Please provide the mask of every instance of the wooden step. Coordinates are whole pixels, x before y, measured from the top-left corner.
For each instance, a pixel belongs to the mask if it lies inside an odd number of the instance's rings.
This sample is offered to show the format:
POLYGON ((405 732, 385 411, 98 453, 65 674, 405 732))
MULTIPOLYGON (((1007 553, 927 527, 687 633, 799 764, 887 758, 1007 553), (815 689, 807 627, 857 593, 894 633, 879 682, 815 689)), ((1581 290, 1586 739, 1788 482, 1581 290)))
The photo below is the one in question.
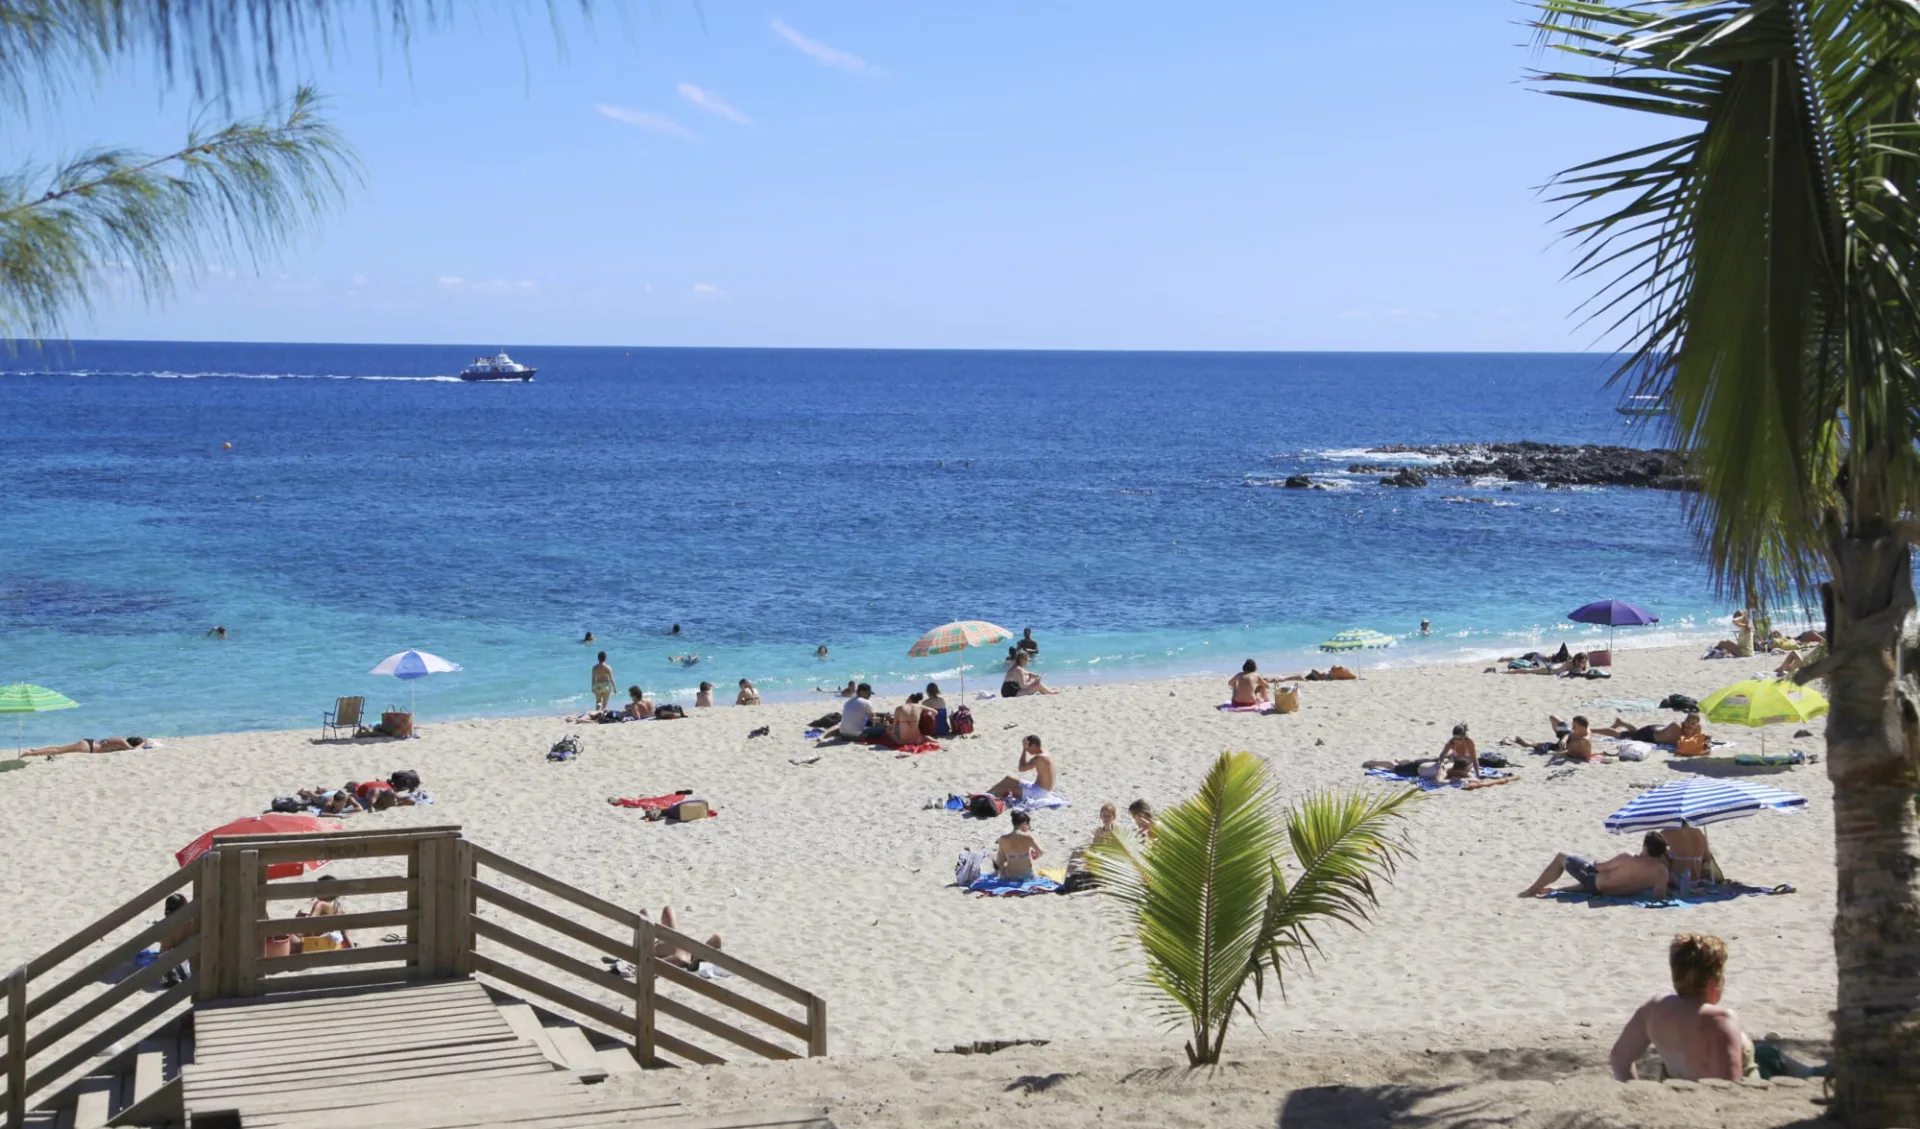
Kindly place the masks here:
POLYGON ((584 1032, 578 1026, 566 1025, 548 1029, 547 1033, 569 1068, 573 1070, 580 1081, 589 1084, 604 1081, 608 1074, 584 1032))
POLYGON ((569 1064, 549 1035, 531 1006, 525 1002, 496 1003, 497 1009, 517 1036, 539 1048, 541 1052, 556 1069, 569 1069, 569 1064))
POLYGON ((121 1085, 120 1079, 116 1076, 92 1076, 83 1080, 76 1098, 73 1123, 74 1129, 105 1129, 113 1113, 114 1100, 121 1085))

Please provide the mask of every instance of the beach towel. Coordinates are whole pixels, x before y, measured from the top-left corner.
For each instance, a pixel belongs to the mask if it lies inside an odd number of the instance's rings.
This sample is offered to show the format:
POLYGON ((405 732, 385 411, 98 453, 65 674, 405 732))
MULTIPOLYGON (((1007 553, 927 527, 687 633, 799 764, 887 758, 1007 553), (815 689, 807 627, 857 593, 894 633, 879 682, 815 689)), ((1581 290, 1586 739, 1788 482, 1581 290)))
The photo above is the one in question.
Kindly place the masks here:
POLYGON ((941 746, 937 743, 930 740, 904 745, 894 745, 884 737, 858 738, 858 743, 867 745, 893 749, 904 754, 920 754, 940 750, 941 746))
POLYGON ((1671 893, 1665 898, 1655 898, 1649 893, 1631 896, 1594 895, 1580 890, 1560 889, 1551 891, 1548 896, 1554 900, 1572 903, 1586 903, 1598 906, 1627 905, 1643 908, 1677 908, 1730 901, 1743 897, 1780 895, 1797 892, 1793 886, 1784 884, 1770 888, 1751 886, 1740 883, 1697 884, 1683 897, 1671 893))
POLYGON ((1008 810, 1024 812, 1065 808, 1070 806, 1070 801, 1063 796, 1029 785, 1023 785, 1023 795, 1021 799, 1008 805, 1008 810))
POLYGON ((693 794, 691 790, 681 790, 674 793, 651 797, 625 798, 613 798, 608 802, 618 807, 663 811, 677 803, 682 799, 693 794))
POLYGON ((1228 712, 1255 713, 1270 713, 1273 707, 1268 703, 1257 703, 1246 705, 1235 705, 1231 703, 1223 703, 1216 707, 1219 711, 1228 712))
POLYGON ((1053 879, 1036 874, 1025 879, 1002 879, 996 876, 982 876, 971 883, 966 889, 977 894, 996 897, 1015 897, 1057 892, 1060 883, 1053 879))
POLYGON ((1809 763, 1811 759, 1803 752, 1795 750, 1788 753, 1759 754, 1749 753, 1738 754, 1733 758, 1735 764, 1751 766, 1771 766, 1794 765, 1809 763))
MULTIPOLYGON (((1450 788, 1463 788, 1470 781, 1439 782, 1402 776, 1383 768, 1371 768, 1364 771, 1366 775, 1417 786, 1426 791, 1450 788)), ((1507 772, 1495 769, 1480 768, 1477 779, 1486 780, 1496 780, 1517 779, 1510 776, 1507 772)))

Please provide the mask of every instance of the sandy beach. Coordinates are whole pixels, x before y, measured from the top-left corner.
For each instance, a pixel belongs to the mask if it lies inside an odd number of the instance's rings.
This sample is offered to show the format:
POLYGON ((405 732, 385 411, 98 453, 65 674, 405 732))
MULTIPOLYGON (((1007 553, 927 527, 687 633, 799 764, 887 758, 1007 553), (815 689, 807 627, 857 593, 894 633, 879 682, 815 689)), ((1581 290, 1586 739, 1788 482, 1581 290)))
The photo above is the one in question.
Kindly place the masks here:
MULTIPOLYGON (((1515 898, 1557 850, 1604 858, 1638 844, 1604 832, 1600 820, 1646 785, 1679 779, 1699 765, 1640 762, 1557 768, 1515 749, 1516 784, 1429 796, 1407 828, 1413 850, 1367 931, 1322 930, 1325 953, 1232 1034, 1216 1094, 1175 1069, 1181 1040, 1136 987, 1114 914, 1098 895, 985 900, 950 886, 956 854, 988 845, 999 830, 923 804, 984 787, 1013 770, 1023 734, 1044 737, 1072 808, 1035 816, 1035 832, 1057 864, 1091 835, 1101 801, 1171 803, 1190 792, 1219 751, 1248 750, 1270 759, 1284 795, 1399 785, 1362 776, 1361 760, 1435 754, 1453 723, 1468 722, 1483 751, 1510 735, 1546 740, 1548 713, 1651 722, 1676 716, 1651 707, 1671 692, 1696 696, 1774 665, 1769 659, 1701 662, 1695 649, 1624 651, 1609 682, 1482 673, 1486 663, 1366 670, 1359 682, 1307 684, 1297 715, 1223 714, 1226 678, 1081 686, 1051 697, 973 702, 977 734, 920 757, 853 745, 816 750, 801 732, 832 701, 704 710, 685 720, 597 726, 536 719, 423 721, 423 738, 411 742, 316 744, 316 731, 166 737, 159 751, 65 756, 0 776, 0 823, 12 832, 0 884, 0 965, 20 963, 163 875, 187 840, 302 786, 418 770, 435 804, 352 817, 349 826, 459 823, 477 843, 631 907, 673 906, 688 933, 722 932, 730 950, 828 999, 832 1058, 675 1073, 671 1083, 723 1102, 827 1104, 841 1125, 1000 1124, 1016 1103, 1057 1124, 1142 1120, 1179 1124, 1369 1124, 1388 1113, 1437 1126, 1477 1116, 1502 1124, 1785 1124, 1818 1113, 1805 1086, 1720 1091, 1610 1083, 1604 1057, 1621 1020, 1647 996, 1666 990, 1665 943, 1679 930, 1714 931, 1733 946, 1727 997, 1753 1036, 1772 1031, 1818 1050, 1833 1001, 1831 792, 1821 764, 1770 773, 1767 782, 1808 796, 1805 815, 1764 815, 1712 827, 1713 848, 1732 879, 1796 892, 1675 908, 1605 907, 1515 898), (721 816, 684 827, 650 823, 606 800, 683 789, 708 797, 721 816), (986 1057, 933 1053, 977 1040, 1047 1040, 986 1057), (580 733, 586 752, 572 763, 548 763, 544 751, 566 733, 580 733), (1359 1106, 1312 1089, 1337 1084, 1374 1088, 1359 1106), (1126 1112, 1099 1113, 1107 1095, 1128 1095, 1126 1112)), ((1767 749, 1825 754, 1818 720, 1809 739, 1769 730, 1767 749)), ((1758 752, 1758 732, 1715 732, 1758 752)), ((668 1085, 653 1074, 620 1085, 668 1085)))

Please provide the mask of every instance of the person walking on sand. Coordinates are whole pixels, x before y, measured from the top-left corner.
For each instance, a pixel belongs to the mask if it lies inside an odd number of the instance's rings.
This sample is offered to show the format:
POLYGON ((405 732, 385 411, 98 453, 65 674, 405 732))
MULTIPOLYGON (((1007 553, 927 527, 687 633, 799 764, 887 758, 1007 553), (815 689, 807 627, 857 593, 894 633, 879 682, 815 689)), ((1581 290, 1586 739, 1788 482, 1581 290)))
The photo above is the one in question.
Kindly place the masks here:
POLYGON ((595 704, 596 711, 604 712, 615 688, 615 679, 613 671, 607 661, 608 657, 605 651, 598 652, 597 660, 591 671, 591 689, 595 704))
POLYGON ((1032 783, 1023 782, 1018 775, 1007 776, 986 791, 1013 802, 1049 798, 1055 786, 1055 767, 1052 757, 1044 751, 1040 736, 1029 735, 1024 738, 1017 768, 1017 773, 1034 772, 1032 783))
POLYGON ((1667 858, 1667 841, 1659 831, 1649 831, 1643 839, 1643 851, 1638 854, 1622 854, 1597 864, 1579 856, 1559 853, 1531 886, 1520 892, 1519 896, 1525 898, 1542 896, 1563 874, 1574 879, 1578 891, 1597 896, 1635 896, 1651 889, 1657 899, 1666 899, 1671 875, 1667 858))
POLYGON ((1254 706, 1271 700, 1267 682, 1258 675, 1256 661, 1250 658, 1244 662, 1240 672, 1230 679, 1231 704, 1236 707, 1254 706))
POLYGON ((1621 1031, 1608 1057, 1615 1080, 1626 1082, 1637 1080, 1636 1062, 1651 1048, 1659 1053, 1661 1079, 1675 1078, 1696 1081, 1713 1077, 1735 1083, 1755 1072, 1753 1044, 1743 1031, 1737 1014, 1722 1005, 1728 950, 1725 940, 1711 934, 1688 932, 1675 936, 1669 947, 1669 964, 1673 994, 1653 998, 1636 1010, 1621 1031))

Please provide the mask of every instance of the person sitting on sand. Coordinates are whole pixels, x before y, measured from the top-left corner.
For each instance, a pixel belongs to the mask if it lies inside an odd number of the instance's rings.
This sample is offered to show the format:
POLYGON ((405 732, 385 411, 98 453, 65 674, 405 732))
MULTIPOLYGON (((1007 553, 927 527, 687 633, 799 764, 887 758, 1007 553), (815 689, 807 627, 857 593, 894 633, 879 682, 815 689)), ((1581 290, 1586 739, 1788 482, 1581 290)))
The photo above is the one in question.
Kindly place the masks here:
POLYGON ((1571 719, 1572 725, 1564 740, 1564 756, 1567 760, 1582 763, 1593 763, 1601 759, 1595 753, 1591 739, 1588 719, 1580 714, 1571 719))
POLYGON ((653 704, 646 699, 641 688, 636 685, 629 687, 629 700, 623 713, 628 717, 637 721, 651 717, 654 711, 653 704))
POLYGON ((1737 1014, 1719 1004, 1723 996, 1728 949, 1726 942, 1710 934, 1691 932, 1676 935, 1669 947, 1669 964, 1674 994, 1653 998, 1636 1010, 1619 1035, 1609 1055, 1613 1076, 1620 1082, 1635 1081, 1637 1062, 1650 1047, 1659 1053, 1662 1079, 1675 1078, 1697 1081, 1711 1077, 1737 1083, 1755 1070, 1753 1044, 1743 1032, 1737 1014))
POLYGON ((80 739, 68 745, 50 746, 26 750, 22 756, 51 756, 75 753, 103 753, 135 750, 148 746, 148 739, 138 736, 80 739))
POLYGON ((1699 828, 1684 822, 1681 827, 1663 830, 1662 834, 1667 843, 1667 860, 1670 874, 1678 882, 1724 882, 1724 876, 1712 852, 1706 833, 1699 828))
POLYGON ((1015 802, 1046 797, 1052 793, 1055 783, 1055 767, 1052 757, 1044 751, 1040 736, 1029 735, 1024 738, 1017 768, 1018 773, 1032 771, 1035 777, 1031 783, 1023 782, 1018 775, 1007 776, 986 791, 990 794, 1015 802))
POLYGON ((1542 896, 1563 874, 1575 880, 1577 890, 1591 895, 1632 896, 1651 890, 1656 898, 1663 899, 1667 896, 1670 874, 1667 858, 1667 841, 1659 831, 1649 831, 1643 841, 1643 851, 1638 854, 1624 854, 1596 863, 1579 856, 1559 853, 1531 886, 1519 893, 1521 898, 1542 896))
POLYGON ((699 684, 696 694, 695 708, 711 708, 713 704, 713 683, 709 681, 703 681, 699 684))
POLYGON ((1023 811, 1010 812, 1012 830, 998 839, 994 858, 996 875, 999 879, 1016 881, 1034 877, 1033 863, 1045 853, 1030 831, 1030 815, 1023 811))
POLYGON ((598 652, 596 664, 590 670, 590 686, 595 705, 595 712, 605 712, 616 683, 605 651, 598 652))
POLYGON ((1799 653, 1795 651, 1788 651, 1783 660, 1775 669, 1774 673, 1778 675, 1785 675, 1796 671, 1802 664, 1802 659, 1799 653))
POLYGON ((1129 805, 1129 812, 1137 833, 1142 839, 1151 840, 1156 834, 1154 810, 1148 801, 1143 798, 1138 798, 1129 805))
POLYGON ((1102 803, 1099 813, 1099 823, 1092 836, 1090 846, 1096 846, 1106 839, 1117 835, 1117 808, 1112 802, 1102 803))
POLYGON ((948 704, 936 683, 930 682, 926 687, 922 703, 926 708, 937 712, 948 710, 948 704))
MULTIPOLYGON (((353 947, 349 936, 344 929, 325 932, 306 934, 298 938, 299 952, 325 951, 340 948, 349 948, 353 947)), ((318 918, 328 916, 343 916, 348 913, 341 898, 320 895, 313 900, 307 909, 296 913, 296 917, 318 918)), ((316 881, 326 883, 337 881, 335 875, 320 875, 316 881)))
POLYGON ((1463 723, 1453 727, 1452 735, 1443 747, 1439 759, 1445 767, 1444 779, 1448 782, 1470 780, 1478 777, 1480 769, 1477 747, 1468 735, 1468 726, 1463 723))
POLYGON ((884 736, 888 730, 886 724, 875 720, 871 701, 872 691, 870 684, 862 682, 856 685, 855 694, 843 704, 839 726, 822 736, 822 741, 833 738, 843 741, 856 741, 884 736))
MULTIPOLYGON (((655 957, 669 964, 692 971, 696 971, 701 962, 685 949, 666 939, 656 939, 654 949, 655 957)), ((659 924, 665 928, 677 930, 676 919, 671 906, 662 907, 659 924)), ((718 950, 723 947, 723 938, 717 933, 706 938, 707 947, 718 950)))
POLYGON ((738 691, 735 702, 736 706, 757 706, 761 704, 760 695, 753 683, 749 679, 741 678, 738 684, 738 691))
POLYGON ((1258 675, 1256 661, 1250 658, 1244 662, 1240 672, 1230 679, 1231 704, 1236 707, 1247 707, 1269 702, 1270 696, 1267 682, 1258 675))
POLYGON ((1056 689, 1046 686, 1041 675, 1029 669, 1030 656, 1025 652, 1020 652, 1008 668, 1003 682, 1002 697, 1038 694, 1047 695, 1058 693, 1056 689), (1006 694, 1007 687, 1015 687, 1015 694, 1006 694))
POLYGON ((1752 657, 1754 650, 1754 627, 1745 610, 1736 610, 1733 614, 1731 622, 1736 631, 1737 638, 1733 640, 1724 640, 1717 642, 1711 650, 1721 652, 1725 657, 1744 658, 1752 657))
POLYGON ((926 712, 922 705, 923 695, 914 692, 905 701, 894 709, 886 734, 886 741, 896 748, 918 745, 924 740, 922 729, 922 715, 926 712))

